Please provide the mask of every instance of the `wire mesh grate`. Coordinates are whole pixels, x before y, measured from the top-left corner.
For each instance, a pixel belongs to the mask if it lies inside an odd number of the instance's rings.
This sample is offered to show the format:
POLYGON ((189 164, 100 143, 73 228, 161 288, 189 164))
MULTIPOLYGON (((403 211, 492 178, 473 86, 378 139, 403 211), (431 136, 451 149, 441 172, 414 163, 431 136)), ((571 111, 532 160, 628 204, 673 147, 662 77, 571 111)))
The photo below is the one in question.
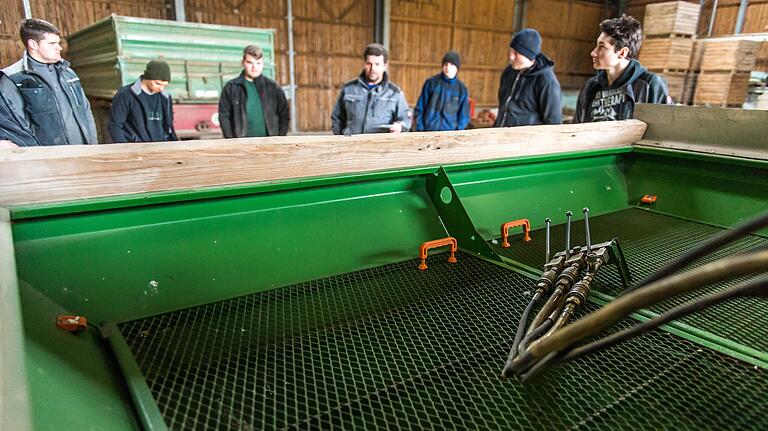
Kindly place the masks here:
MULTIPOLYGON (((666 264, 724 229, 637 209, 628 209, 609 214, 590 218, 590 229, 593 244, 606 241, 618 236, 635 283, 662 268, 666 264)), ((755 298, 739 298, 718 305, 708 310, 685 317, 679 321, 751 348, 768 353, 768 314, 765 310, 767 301, 755 298)), ((511 248, 502 249, 496 240, 490 244, 499 254, 538 269, 543 267, 545 256, 545 232, 543 228, 531 233, 532 241, 525 243, 521 241, 522 234, 510 238, 511 248)), ((750 235, 735 242, 708 256, 688 265, 686 269, 695 268, 729 255, 768 245, 768 240, 757 235, 750 235)), ((740 278, 731 281, 717 284, 666 301, 649 308, 653 312, 659 313, 688 301, 739 283, 748 278, 740 278)), ((619 275, 614 266, 607 266, 599 273, 593 288, 597 291, 614 296, 622 291, 619 275)), ((565 224, 551 226, 552 253, 564 249, 565 239, 565 224)), ((572 224, 572 245, 585 245, 584 224, 582 219, 572 224)))
POLYGON ((768 373, 660 331, 558 368, 531 387, 499 378, 517 321, 531 294, 529 279, 473 257, 460 253, 456 265, 444 262, 445 255, 430 257, 430 270, 418 271, 413 260, 305 283, 119 325, 170 429, 312 429, 316 428, 407 429, 524 429, 609 428, 643 429, 676 428, 768 428, 768 373), (726 417, 720 411, 739 411, 726 417))

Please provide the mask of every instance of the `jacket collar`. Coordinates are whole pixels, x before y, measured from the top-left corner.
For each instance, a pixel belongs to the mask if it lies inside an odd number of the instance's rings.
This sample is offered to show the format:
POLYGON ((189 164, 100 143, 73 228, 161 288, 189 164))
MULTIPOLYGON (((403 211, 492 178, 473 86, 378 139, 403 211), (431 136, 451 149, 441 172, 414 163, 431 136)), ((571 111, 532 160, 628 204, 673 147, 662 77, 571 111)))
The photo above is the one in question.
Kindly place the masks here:
MULTIPOLYGON (((138 97, 143 91, 141 84, 142 79, 143 75, 131 85, 130 89, 133 94, 138 97)), ((165 90, 163 90, 160 94, 167 99, 170 99, 170 93, 165 90)))
MULTIPOLYGON (((368 89, 368 83, 366 77, 365 72, 363 69, 358 77, 358 82, 363 86, 368 89)), ((382 80, 376 86, 381 88, 385 87, 388 83, 388 72, 384 71, 386 72, 383 72, 383 76, 382 80)))
MULTIPOLYGON (((33 59, 29 55, 27 51, 25 50, 21 59, 22 63, 22 67, 24 72, 28 72, 32 71, 31 61, 37 61, 33 59)), ((70 62, 64 59, 63 59, 58 62, 54 64, 54 67, 60 70, 65 70, 70 67, 70 62)))
MULTIPOLYGON (((239 76, 233 79, 233 82, 244 86, 246 81, 245 74, 244 76, 244 71, 242 71, 239 76)), ((261 80, 264 76, 263 74, 253 80, 254 83, 261 80)))

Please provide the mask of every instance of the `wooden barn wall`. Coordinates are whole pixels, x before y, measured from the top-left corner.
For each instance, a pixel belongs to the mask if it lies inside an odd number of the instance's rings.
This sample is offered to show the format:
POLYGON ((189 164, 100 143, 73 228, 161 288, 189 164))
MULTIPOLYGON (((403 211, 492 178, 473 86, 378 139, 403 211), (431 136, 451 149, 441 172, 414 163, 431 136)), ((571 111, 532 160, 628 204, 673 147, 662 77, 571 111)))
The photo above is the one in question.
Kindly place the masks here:
MULTIPOLYGON (((339 91, 343 83, 357 76, 362 66, 361 56, 364 46, 373 40, 373 0, 293 0, 294 38, 297 96, 297 128, 303 131, 317 131, 330 130, 330 114, 339 91)), ((277 54, 277 82, 283 85, 289 84, 287 21, 287 4, 285 0, 245 0, 239 2, 213 2, 209 0, 185 0, 187 21, 195 22, 276 29, 275 47, 277 54)))
POLYGON ((595 47, 596 40, 599 35, 599 22, 608 17, 601 5, 574 1, 560 0, 532 0, 527 3, 526 26, 538 29, 543 37, 542 50, 550 56, 555 62, 555 69, 563 88, 579 89, 583 86, 587 79, 594 74, 590 54, 591 50, 595 47))
MULTIPOLYGON (((714 24, 712 28, 712 36, 734 34, 740 4, 739 0, 720 0, 717 7, 714 24)), ((748 5, 743 28, 741 33, 751 33, 768 32, 768 0, 750 0, 748 5)), ((712 13, 712 4, 707 4, 703 9, 699 27, 699 34, 706 34, 712 13)))
MULTIPOLYGON (((403 89, 410 104, 414 106, 425 79, 439 72, 442 56, 449 49, 456 49, 462 56, 460 75, 478 106, 496 106, 500 74, 508 63, 508 45, 514 30, 514 2, 507 0, 488 0, 481 2, 470 0, 392 0, 390 47, 390 73, 392 80, 403 89)), ((589 53, 594 44, 597 26, 602 17, 601 6, 565 0, 530 0, 527 4, 525 27, 535 28, 541 32, 543 39, 543 51, 555 61, 557 74, 563 87, 579 88, 592 73, 589 53)))
POLYGON ((16 61, 23 51, 22 43, 19 40, 18 29, 18 25, 23 16, 22 1, 2 1, 0 4, 0 68, 5 67, 16 61))
MULTIPOLYGON (((52 23, 60 29, 64 38, 74 32, 114 13, 121 15, 165 19, 171 16, 170 3, 166 0, 30 0, 31 13, 33 17, 43 19, 52 23)), ((21 56, 24 48, 18 37, 18 26, 23 16, 22 0, 5 0, 0 3, 0 18, 2 22, 0 26, 0 63, 4 67, 14 62, 21 56)), ((63 44, 66 51, 66 43, 63 44)))

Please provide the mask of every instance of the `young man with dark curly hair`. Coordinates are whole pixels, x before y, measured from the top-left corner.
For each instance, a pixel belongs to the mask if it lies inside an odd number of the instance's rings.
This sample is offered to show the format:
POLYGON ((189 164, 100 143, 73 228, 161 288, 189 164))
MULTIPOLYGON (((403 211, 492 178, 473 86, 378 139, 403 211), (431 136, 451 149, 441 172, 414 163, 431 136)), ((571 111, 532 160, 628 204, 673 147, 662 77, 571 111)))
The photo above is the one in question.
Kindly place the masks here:
POLYGON ((611 121, 629 119, 633 117, 635 103, 646 103, 669 104, 670 100, 666 83, 657 75, 646 70, 636 59, 642 40, 642 32, 640 23, 632 17, 624 15, 622 17, 604 20, 600 24, 601 33, 597 39, 596 47, 590 53, 594 68, 599 72, 589 80, 581 91, 577 103, 573 123, 604 121, 611 121))

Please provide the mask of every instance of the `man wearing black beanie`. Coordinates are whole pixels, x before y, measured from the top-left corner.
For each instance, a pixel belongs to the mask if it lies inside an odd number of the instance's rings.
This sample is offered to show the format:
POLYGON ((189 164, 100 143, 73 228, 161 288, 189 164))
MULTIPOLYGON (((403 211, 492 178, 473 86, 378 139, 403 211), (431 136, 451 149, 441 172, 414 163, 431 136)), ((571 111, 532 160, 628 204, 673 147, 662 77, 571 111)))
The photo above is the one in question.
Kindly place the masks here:
POLYGON ((524 29, 515 34, 509 46, 509 58, 510 64, 502 73, 498 95, 499 99, 498 115, 494 127, 501 127, 548 124, 562 124, 561 92, 560 85, 554 73, 554 62, 541 52, 541 37, 535 29, 524 29))
POLYGON ((469 122, 469 94, 467 88, 457 77, 461 62, 460 55, 455 51, 447 51, 442 60, 442 72, 427 79, 424 84, 414 111, 416 118, 416 131, 434 131, 461 130, 465 129, 469 122))
POLYGON ((112 101, 108 125, 108 129, 113 143, 136 142, 158 142, 178 140, 173 125, 173 112, 171 95, 165 90, 171 79, 171 71, 169 66, 166 62, 159 60, 151 60, 146 66, 145 70, 138 80, 119 89, 112 101))

